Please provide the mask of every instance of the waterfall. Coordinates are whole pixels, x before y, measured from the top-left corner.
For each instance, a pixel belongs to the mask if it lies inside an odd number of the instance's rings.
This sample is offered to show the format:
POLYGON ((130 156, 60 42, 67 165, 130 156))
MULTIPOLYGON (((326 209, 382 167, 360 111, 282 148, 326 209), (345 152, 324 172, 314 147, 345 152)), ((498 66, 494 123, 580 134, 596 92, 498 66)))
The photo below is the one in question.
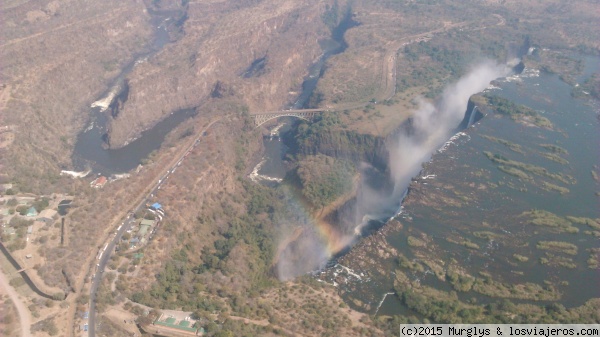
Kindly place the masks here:
POLYGON ((467 128, 471 126, 473 123, 475 118, 477 106, 475 104, 474 106, 471 110, 469 117, 469 119, 467 123, 467 128))
POLYGON ((385 293, 383 297, 379 303, 376 309, 374 316, 376 316, 380 308, 388 295, 392 295, 396 293, 393 292, 387 292, 389 293, 385 293))

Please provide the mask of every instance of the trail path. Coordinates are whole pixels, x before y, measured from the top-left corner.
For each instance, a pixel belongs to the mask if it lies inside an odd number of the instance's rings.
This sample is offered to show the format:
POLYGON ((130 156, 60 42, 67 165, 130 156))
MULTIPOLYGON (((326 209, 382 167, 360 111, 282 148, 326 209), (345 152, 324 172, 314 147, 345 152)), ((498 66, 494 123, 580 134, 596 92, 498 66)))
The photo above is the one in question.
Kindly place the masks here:
POLYGON ((4 273, 4 271, 0 269, 0 287, 6 292, 16 308, 19 316, 19 320, 21 329, 21 337, 31 337, 30 328, 32 323, 30 313, 26 306, 20 299, 18 294, 14 288, 10 286, 8 278, 4 273))
MULTIPOLYGON (((445 23, 439 28, 425 32, 403 37, 397 40, 389 42, 385 47, 386 51, 384 55, 381 67, 381 72, 380 85, 378 90, 374 97, 381 101, 391 99, 396 93, 396 64, 399 50, 407 44, 418 39, 428 38, 435 34, 445 32, 451 29, 458 28, 466 28, 475 22, 463 21, 454 23, 445 23)), ((355 109, 364 107, 368 102, 362 101, 357 102, 350 102, 332 105, 331 110, 355 109)), ((500 14, 491 14, 499 21, 494 25, 499 26, 505 25, 506 21, 500 14)), ((472 28, 472 30, 478 30, 487 28, 487 26, 483 26, 478 28, 472 28)))

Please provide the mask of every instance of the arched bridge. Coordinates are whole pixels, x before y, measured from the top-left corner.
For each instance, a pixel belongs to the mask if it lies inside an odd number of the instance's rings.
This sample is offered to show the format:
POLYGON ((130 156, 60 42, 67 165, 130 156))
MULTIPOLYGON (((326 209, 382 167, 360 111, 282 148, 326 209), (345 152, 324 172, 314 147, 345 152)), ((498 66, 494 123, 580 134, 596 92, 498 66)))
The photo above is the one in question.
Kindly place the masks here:
POLYGON ((326 109, 298 109, 294 110, 284 110, 280 111, 266 112, 255 114, 253 116, 257 127, 265 123, 270 120, 281 117, 294 117, 302 119, 309 121, 313 119, 317 114, 328 111, 330 111, 326 109))

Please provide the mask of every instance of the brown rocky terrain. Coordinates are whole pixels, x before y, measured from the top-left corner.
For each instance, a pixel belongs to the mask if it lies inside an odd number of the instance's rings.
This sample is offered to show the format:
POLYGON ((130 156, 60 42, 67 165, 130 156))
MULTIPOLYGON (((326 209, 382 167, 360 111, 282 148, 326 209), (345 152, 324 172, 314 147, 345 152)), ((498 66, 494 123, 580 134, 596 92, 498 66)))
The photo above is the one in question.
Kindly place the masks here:
POLYGON ((271 0, 258 2, 248 1, 213 2, 201 1, 190 2, 187 11, 188 18, 183 27, 184 35, 176 43, 168 45, 159 54, 137 67, 129 76, 130 91, 128 100, 119 115, 111 122, 110 147, 119 147, 177 109, 197 106, 208 97, 221 97, 225 95, 235 95, 243 99, 250 111, 266 111, 279 109, 292 98, 287 92, 298 90, 309 65, 322 53, 317 41, 331 34, 320 20, 323 4, 318 1, 292 1, 284 2, 271 0), (263 71, 249 78, 242 76, 254 61, 262 58, 266 59, 263 71))
POLYGON ((0 7, 3 19, 0 34, 1 81, 7 96, 2 109, 3 125, 14 125, 17 131, 11 145, 3 150, 4 172, 33 188, 47 184, 47 177, 56 178, 60 167, 68 167, 70 163, 70 153, 77 135, 88 118, 88 105, 104 90, 111 79, 118 74, 119 70, 148 40, 151 32, 143 1, 63 1, 5 1, 0 7))

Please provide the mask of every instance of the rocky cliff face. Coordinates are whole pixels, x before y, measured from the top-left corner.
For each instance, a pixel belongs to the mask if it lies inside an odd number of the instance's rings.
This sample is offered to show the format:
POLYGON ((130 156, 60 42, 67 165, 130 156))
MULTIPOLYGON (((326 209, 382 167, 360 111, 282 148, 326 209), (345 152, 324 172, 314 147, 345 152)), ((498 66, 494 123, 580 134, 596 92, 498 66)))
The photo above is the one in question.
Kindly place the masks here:
POLYGON ((385 139, 371 135, 358 133, 350 131, 336 130, 328 130, 328 131, 315 134, 306 139, 301 140, 297 144, 297 152, 304 155, 315 155, 320 153, 331 157, 348 159, 354 162, 368 162, 380 169, 386 170, 387 164, 387 150, 385 146, 385 139))
POLYGON ((309 65, 322 53, 317 41, 330 34, 320 17, 325 5, 316 0, 302 1, 286 1, 266 0, 262 1, 234 1, 215 3, 189 3, 187 10, 187 20, 183 27, 184 34, 178 41, 168 45, 154 57, 139 65, 129 76, 129 93, 127 102, 121 108, 118 115, 111 120, 110 147, 121 147, 176 109, 197 106, 206 98, 211 96, 234 95, 244 100, 251 111, 271 110, 279 108, 292 98, 288 92, 298 90, 309 65), (265 59, 262 70, 253 76, 243 76, 255 60, 265 59))
POLYGON ((131 58, 143 48, 143 42, 150 39, 151 30, 148 21, 148 14, 144 12, 144 4, 140 1, 105 0, 101 1, 85 0, 79 1, 65 0, 45 1, 0 1, 2 21, 0 32, 1 85, 0 100, 0 126, 8 125, 14 128, 14 141, 9 148, 0 149, 0 172, 8 174, 13 182, 19 182, 22 188, 32 190, 41 189, 60 169, 70 166, 70 155, 77 135, 84 127, 89 115, 88 107, 102 92, 131 58))

